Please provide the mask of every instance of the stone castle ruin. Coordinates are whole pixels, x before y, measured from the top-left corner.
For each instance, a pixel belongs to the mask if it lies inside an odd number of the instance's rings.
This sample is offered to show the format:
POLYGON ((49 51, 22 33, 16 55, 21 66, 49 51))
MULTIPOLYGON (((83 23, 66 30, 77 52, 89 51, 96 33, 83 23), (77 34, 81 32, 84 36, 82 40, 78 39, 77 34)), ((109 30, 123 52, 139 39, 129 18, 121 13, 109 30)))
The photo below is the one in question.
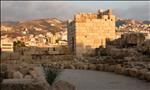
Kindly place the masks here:
POLYGON ((111 40, 115 39, 115 17, 116 16, 112 15, 112 11, 113 10, 109 9, 105 11, 99 10, 98 13, 80 13, 74 16, 74 20, 70 22, 68 22, 68 42, 69 48, 72 53, 78 55, 76 56, 81 56, 81 55, 93 53, 95 48, 101 46, 105 47, 106 45, 106 41, 107 39, 111 40))

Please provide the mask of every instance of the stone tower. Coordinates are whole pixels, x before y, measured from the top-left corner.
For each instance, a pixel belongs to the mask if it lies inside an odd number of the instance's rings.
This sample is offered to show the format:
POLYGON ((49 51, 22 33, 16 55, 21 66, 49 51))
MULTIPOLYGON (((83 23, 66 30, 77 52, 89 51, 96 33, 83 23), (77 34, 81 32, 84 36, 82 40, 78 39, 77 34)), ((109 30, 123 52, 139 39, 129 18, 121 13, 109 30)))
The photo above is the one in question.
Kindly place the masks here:
POLYGON ((108 9, 109 10, 103 11, 99 10, 98 13, 80 13, 74 16, 74 20, 68 22, 68 44, 70 51, 74 54, 75 54, 80 57, 81 56, 85 54, 89 54, 94 52, 95 48, 101 46, 105 47, 106 45, 106 41, 107 39, 111 40, 115 39, 115 16, 112 15, 112 10, 108 9))

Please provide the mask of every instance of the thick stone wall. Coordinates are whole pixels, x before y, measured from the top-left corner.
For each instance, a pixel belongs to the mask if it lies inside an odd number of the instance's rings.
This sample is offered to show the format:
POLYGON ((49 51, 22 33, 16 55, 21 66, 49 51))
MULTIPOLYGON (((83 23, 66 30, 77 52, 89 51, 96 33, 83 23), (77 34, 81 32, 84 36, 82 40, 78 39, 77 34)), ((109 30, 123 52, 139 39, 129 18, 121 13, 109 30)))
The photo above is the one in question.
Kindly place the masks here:
POLYGON ((83 54, 89 54, 94 52, 94 49, 100 46, 106 47, 106 39, 110 39, 111 40, 115 39, 115 16, 112 15, 112 14, 104 12, 103 14, 97 13, 99 14, 93 13, 83 13, 75 15, 74 20, 74 21, 69 24, 68 27, 68 40, 69 44, 68 44, 70 48, 77 56, 81 56, 83 54))

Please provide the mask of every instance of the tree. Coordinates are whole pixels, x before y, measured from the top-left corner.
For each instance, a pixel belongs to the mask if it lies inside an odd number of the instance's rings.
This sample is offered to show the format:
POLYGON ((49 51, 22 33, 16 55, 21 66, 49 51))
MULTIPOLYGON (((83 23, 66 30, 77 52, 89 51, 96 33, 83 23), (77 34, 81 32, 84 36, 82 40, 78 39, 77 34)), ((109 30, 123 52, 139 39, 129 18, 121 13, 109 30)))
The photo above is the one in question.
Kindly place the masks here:
POLYGON ((16 47, 24 47, 25 45, 25 43, 18 40, 19 41, 14 41, 13 43, 15 48, 16 47))

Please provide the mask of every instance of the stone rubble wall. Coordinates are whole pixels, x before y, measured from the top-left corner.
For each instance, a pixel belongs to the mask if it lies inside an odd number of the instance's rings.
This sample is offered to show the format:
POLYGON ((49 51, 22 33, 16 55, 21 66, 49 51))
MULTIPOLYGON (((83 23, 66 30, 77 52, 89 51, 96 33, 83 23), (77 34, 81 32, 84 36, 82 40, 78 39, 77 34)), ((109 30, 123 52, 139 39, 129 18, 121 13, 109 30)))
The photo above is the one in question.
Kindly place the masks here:
MULTIPOLYGON (((4 78, 0 84, 1 86, 1 90, 76 90, 75 86, 65 81, 60 80, 56 81, 51 85, 49 85, 45 78, 45 76, 43 72, 41 67, 36 67, 35 65, 31 65, 26 63, 23 63, 19 65, 9 65, 3 64, 2 67, 2 71, 3 69, 2 75, 4 71, 5 73, 7 68, 8 72, 9 72, 11 71, 9 70, 14 70, 13 72, 8 74, 12 74, 11 75, 11 77, 5 77, 7 78, 2 77, 4 78), (26 75, 27 71, 30 74, 26 75), (17 71, 15 70, 13 69, 16 69, 17 66, 17 71)), ((7 75, 6 73, 5 75, 7 75)))
MULTIPOLYGON (((87 70, 93 70, 100 71, 113 72, 117 74, 119 74, 133 77, 148 81, 149 83, 150 81, 150 67, 148 67, 150 64, 148 65, 144 64, 146 63, 140 64, 142 63, 132 64, 128 63, 120 64, 104 63, 97 64, 85 63, 69 63, 71 64, 65 63, 67 64, 63 63, 65 64, 59 63, 53 63, 49 64, 46 66, 53 67, 60 69, 72 69, 87 70)), ((122 61, 117 61, 120 62, 122 61)))

